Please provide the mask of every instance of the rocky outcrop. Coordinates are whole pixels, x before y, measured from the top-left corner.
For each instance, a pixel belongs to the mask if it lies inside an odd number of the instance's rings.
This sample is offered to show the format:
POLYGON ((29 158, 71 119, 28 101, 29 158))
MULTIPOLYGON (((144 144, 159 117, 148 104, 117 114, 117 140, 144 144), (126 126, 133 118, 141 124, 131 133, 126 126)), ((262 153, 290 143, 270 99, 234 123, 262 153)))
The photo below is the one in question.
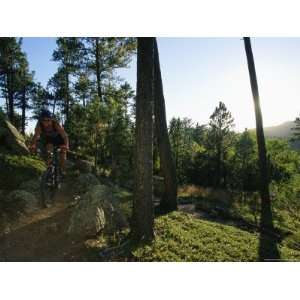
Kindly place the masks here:
POLYGON ((98 184, 100 185, 93 186, 83 195, 75 206, 70 219, 70 224, 68 230, 69 233, 83 234, 88 235, 96 235, 102 232, 111 233, 119 230, 127 226, 128 226, 127 220, 118 205, 118 201, 112 192, 111 188, 107 186, 98 184))
POLYGON ((27 147, 26 148, 25 139, 12 124, 2 116, 0 116, 0 153, 6 153, 20 155, 25 155, 29 153, 29 151, 27 147))
POLYGON ((74 167, 81 173, 91 173, 93 170, 93 164, 90 162, 86 160, 82 160, 80 159, 76 161, 75 160, 75 165, 74 167))
POLYGON ((46 166, 44 162, 36 158, 33 158, 29 156, 15 155, 4 155, 0 152, 0 189, 7 190, 13 190, 20 187, 21 183, 31 180, 35 180, 38 184, 39 178, 44 171, 46 170, 46 166))
POLYGON ((97 177, 94 175, 90 173, 86 173, 88 174, 81 174, 76 177, 73 182, 72 188, 74 193, 77 194, 81 195, 88 191, 90 188, 92 186, 100 184, 100 183, 97 177))
POLYGON ((34 179, 30 180, 29 180, 22 183, 21 184, 19 187, 19 189, 26 191, 31 193, 38 198, 39 198, 41 193, 40 180, 34 179))
POLYGON ((9 209, 11 213, 24 213, 22 212, 28 213, 33 211, 39 208, 39 204, 38 200, 32 193, 22 190, 15 190, 11 192, 5 197, 6 207, 8 211, 9 209))

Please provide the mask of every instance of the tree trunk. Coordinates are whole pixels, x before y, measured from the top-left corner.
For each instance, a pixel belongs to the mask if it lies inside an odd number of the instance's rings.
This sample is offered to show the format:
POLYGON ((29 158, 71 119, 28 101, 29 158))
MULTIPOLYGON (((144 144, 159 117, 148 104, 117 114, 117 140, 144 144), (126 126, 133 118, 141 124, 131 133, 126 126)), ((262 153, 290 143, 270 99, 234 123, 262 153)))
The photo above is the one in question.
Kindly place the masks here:
POLYGON ((162 171, 164 177, 165 189, 163 197, 161 201, 161 207, 163 212, 169 212, 177 209, 177 182, 176 171, 172 155, 170 142, 168 132, 166 116, 165 101, 163 91, 163 86, 162 82, 160 66, 158 49, 156 40, 154 37, 154 107, 155 117, 156 133, 160 158, 160 162, 162 171))
POLYGON ((97 90, 98 96, 101 102, 103 101, 102 97, 101 82, 101 78, 100 61, 100 56, 99 41, 99 37, 95 38, 95 43, 96 53, 95 57, 96 61, 96 70, 97 86, 97 90))
POLYGON ((26 115, 26 89, 27 88, 23 87, 22 96, 22 106, 21 110, 22 108, 21 124, 21 132, 24 136, 25 135, 25 131, 26 115))
POLYGON ((9 113, 9 106, 8 91, 8 85, 9 87, 8 78, 8 74, 6 74, 6 80, 5 93, 6 109, 7 117, 9 113))
POLYGON ((217 162, 216 171, 216 187, 220 187, 221 181, 221 145, 217 145, 217 155, 216 164, 217 162))
POLYGON ((10 69, 8 76, 8 81, 7 79, 8 86, 7 84, 8 96, 8 108, 9 106, 8 114, 9 120, 13 125, 14 123, 14 107, 13 90, 13 86, 12 79, 13 81, 12 69, 10 69))
POLYGON ((154 220, 153 203, 153 115, 153 84, 154 66, 153 62, 154 54, 154 38, 138 38, 137 63, 137 86, 136 109, 136 134, 135 157, 135 183, 132 226, 132 235, 135 240, 149 240, 153 238, 153 224, 154 220))
POLYGON ((69 73, 70 72, 66 71, 66 109, 65 114, 66 112, 66 118, 65 123, 68 124, 69 118, 70 104, 69 87, 69 73))
POLYGON ((262 115, 261 111, 257 80, 256 75, 254 60, 251 46, 251 42, 249 37, 245 37, 244 40, 249 72, 252 91, 255 109, 256 123, 256 130, 258 149, 259 157, 260 177, 260 183, 261 205, 262 212, 261 225, 263 227, 273 227, 272 219, 271 204, 269 190, 269 176, 268 171, 266 149, 264 133, 262 115))
POLYGON ((250 37, 245 37, 244 39, 251 85, 252 92, 254 101, 256 121, 256 131, 258 148, 259 156, 260 178, 261 209, 260 228, 259 256, 261 261, 277 260, 281 257, 277 245, 277 241, 266 234, 266 232, 274 230, 270 196, 269 191, 269 179, 267 158, 264 134, 263 126, 262 113, 261 114, 259 95, 257 81, 253 55, 251 45, 250 37))
POLYGON ((52 113, 53 117, 55 115, 56 103, 57 99, 54 99, 53 104, 53 108, 52 113))

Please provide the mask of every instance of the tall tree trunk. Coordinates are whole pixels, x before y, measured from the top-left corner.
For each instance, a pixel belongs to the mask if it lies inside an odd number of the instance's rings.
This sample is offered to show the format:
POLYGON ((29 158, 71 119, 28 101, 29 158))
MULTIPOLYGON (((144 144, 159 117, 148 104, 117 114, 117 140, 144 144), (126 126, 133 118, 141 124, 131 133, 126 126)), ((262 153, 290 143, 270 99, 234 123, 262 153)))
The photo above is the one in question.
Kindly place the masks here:
POLYGON ((165 103, 161 73, 158 49, 157 45, 156 38, 154 38, 154 107, 155 117, 156 133, 160 158, 161 167, 164 177, 165 189, 163 197, 161 203, 161 209, 165 212, 169 212, 177 209, 177 182, 176 171, 172 155, 170 142, 169 138, 167 125, 165 103))
POLYGON ((102 97, 101 80, 100 60, 100 54, 99 41, 99 37, 95 38, 95 45, 96 53, 95 57, 96 61, 96 70, 97 86, 97 90, 98 96, 101 102, 103 101, 102 97))
POLYGON ((25 135, 25 131, 26 115, 26 89, 27 88, 23 87, 22 94, 22 106, 21 110, 22 108, 21 124, 21 132, 24 136, 25 135))
POLYGON ((53 102, 53 106, 52 115, 54 116, 55 115, 56 103, 57 99, 55 98, 53 102))
POLYGON ((9 106, 8 91, 9 82, 8 80, 8 76, 6 73, 6 79, 5 94, 6 108, 7 116, 9 113, 9 106))
MULTIPOLYGON (((271 206, 269 190, 269 178, 267 162, 267 158, 265 141, 262 115, 260 106, 260 102, 258 88, 256 74, 254 60, 251 46, 251 42, 249 37, 245 37, 244 40, 250 78, 252 92, 254 101, 256 121, 256 131, 258 147, 259 157, 259 161, 261 178, 260 182, 261 186, 260 190, 262 202, 262 213, 266 213, 271 215, 271 206)), ((270 225, 268 221, 267 224, 261 224, 264 225, 270 225)))
POLYGON ((12 69, 10 69, 8 76, 8 82, 7 80, 8 86, 7 84, 8 96, 8 106, 9 108, 8 113, 9 121, 14 124, 14 107, 13 90, 13 78, 12 69))
POLYGON ((262 261, 273 259, 277 260, 281 257, 275 240, 270 238, 267 233, 274 230, 269 189, 269 176, 265 141, 262 116, 260 106, 260 102, 255 67, 250 38, 248 37, 244 37, 245 48, 246 52, 252 92, 254 101, 256 121, 256 130, 258 149, 259 156, 260 178, 261 209, 260 227, 261 231, 260 233, 259 256, 262 261))
POLYGON ((221 177, 222 179, 221 172, 221 145, 217 145, 217 155, 216 164, 217 162, 216 171, 217 174, 216 179, 216 187, 220 187, 221 183, 221 177))
POLYGON ((66 71, 66 109, 65 114, 66 112, 66 118, 65 123, 68 124, 69 119, 70 105, 70 101, 69 84, 69 73, 70 72, 66 71))
POLYGON ((135 157, 135 185, 133 209, 132 232, 133 238, 137 240, 149 240, 153 238, 153 224, 154 220, 153 203, 153 116, 153 84, 154 66, 153 62, 154 56, 154 38, 138 38, 137 57, 137 86, 136 109, 136 134, 135 157))

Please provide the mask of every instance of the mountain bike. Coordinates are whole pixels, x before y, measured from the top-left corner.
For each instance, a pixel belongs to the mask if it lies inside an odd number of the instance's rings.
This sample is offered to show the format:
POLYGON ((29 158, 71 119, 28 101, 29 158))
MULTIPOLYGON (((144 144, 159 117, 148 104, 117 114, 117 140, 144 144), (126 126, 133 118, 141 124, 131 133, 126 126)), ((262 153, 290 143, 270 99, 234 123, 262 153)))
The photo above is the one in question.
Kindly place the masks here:
POLYGON ((46 207, 54 202, 54 198, 57 191, 60 189, 62 180, 61 172, 58 159, 58 153, 60 150, 58 147, 54 145, 53 147, 53 151, 47 152, 47 159, 48 165, 47 169, 43 174, 41 178, 41 205, 42 207, 46 207))

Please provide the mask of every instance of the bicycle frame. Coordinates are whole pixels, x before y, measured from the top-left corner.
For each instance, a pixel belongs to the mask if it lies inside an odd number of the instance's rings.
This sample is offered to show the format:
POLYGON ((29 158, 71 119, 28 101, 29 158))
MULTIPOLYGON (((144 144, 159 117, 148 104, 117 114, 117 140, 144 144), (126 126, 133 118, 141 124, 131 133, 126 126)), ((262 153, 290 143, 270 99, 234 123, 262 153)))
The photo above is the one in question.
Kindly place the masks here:
POLYGON ((45 207, 48 201, 46 200, 50 200, 53 201, 54 196, 56 192, 60 187, 60 171, 58 157, 59 148, 58 147, 54 145, 52 151, 48 151, 47 154, 47 165, 48 165, 47 169, 43 175, 42 177, 41 184, 42 205, 45 207))

